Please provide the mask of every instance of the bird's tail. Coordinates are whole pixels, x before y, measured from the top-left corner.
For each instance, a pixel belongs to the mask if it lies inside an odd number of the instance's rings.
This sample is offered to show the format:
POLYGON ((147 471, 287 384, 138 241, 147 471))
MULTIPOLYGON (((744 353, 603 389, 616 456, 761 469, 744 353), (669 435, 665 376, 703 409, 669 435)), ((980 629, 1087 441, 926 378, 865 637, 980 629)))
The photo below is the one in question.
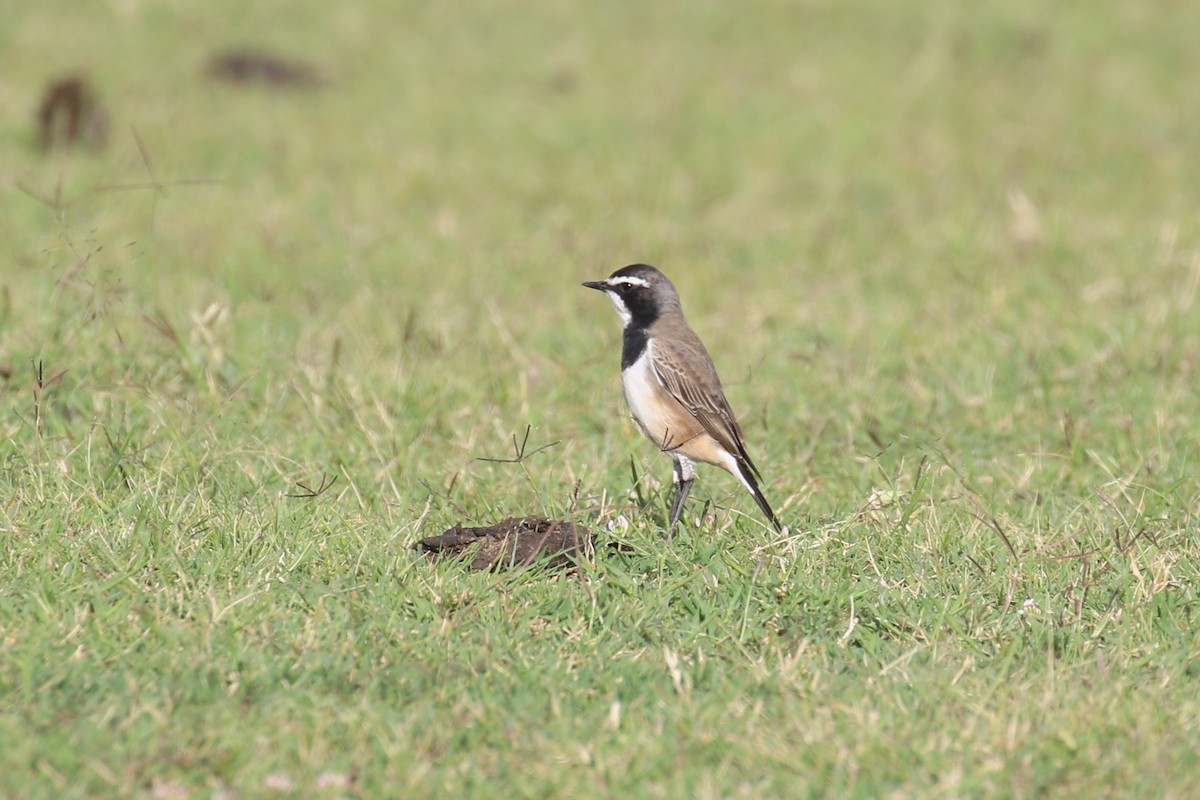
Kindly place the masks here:
POLYGON ((737 476, 750 492, 756 503, 777 531, 782 532, 784 527, 773 511, 768 501, 758 485, 758 478, 757 471, 749 460, 737 459, 738 472, 737 476))

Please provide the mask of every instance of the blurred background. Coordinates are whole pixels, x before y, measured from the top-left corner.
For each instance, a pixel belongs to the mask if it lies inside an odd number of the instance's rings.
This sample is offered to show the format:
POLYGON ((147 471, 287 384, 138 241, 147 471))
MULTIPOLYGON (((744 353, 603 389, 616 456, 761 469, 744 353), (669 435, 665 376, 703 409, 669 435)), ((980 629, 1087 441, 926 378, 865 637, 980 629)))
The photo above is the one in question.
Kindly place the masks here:
MULTIPOLYGON (((360 285, 439 265, 442 280, 465 274, 584 276, 638 256, 713 278, 786 267, 806 289, 852 272, 920 283, 927 261, 957 262, 961 271, 993 271, 1002 262, 1065 267, 1105 244, 1136 239, 1156 244, 1164 226, 1192 223, 1195 116, 1186 74, 1190 11, 1111 3, 1100 13, 1086 4, 984 3, 968 10, 949 2, 857 3, 757 2, 736 10, 717 3, 612 4, 601 10, 559 3, 441 9, 430 4, 154 3, 120 0, 90 4, 51 2, 13 10, 1 36, 8 66, 1 82, 6 191, 19 183, 45 195, 60 186, 79 228, 159 246, 184 284, 215 279, 237 293, 303 273, 342 299, 360 285), (39 148, 38 110, 50 83, 69 74, 83 78, 108 118, 105 146, 39 148), (296 70, 291 80, 248 67, 238 78, 213 67, 232 54, 274 60, 296 70), (110 188, 153 181, 170 184, 164 193, 110 188), (169 189, 183 180, 207 181, 203 188, 169 189)), ((43 207, 11 195, 3 224, 9 263, 27 262, 38 235, 54 227, 43 207)))

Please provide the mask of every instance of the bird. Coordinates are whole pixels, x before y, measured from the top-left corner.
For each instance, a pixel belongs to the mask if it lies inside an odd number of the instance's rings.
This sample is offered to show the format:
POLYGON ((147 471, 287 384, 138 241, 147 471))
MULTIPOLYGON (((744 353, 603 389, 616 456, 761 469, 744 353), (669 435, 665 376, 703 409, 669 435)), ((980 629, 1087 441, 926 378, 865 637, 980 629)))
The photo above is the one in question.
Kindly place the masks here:
POLYGON ((696 477, 695 462, 709 463, 730 472, 750 493, 776 531, 784 529, 760 487, 761 475, 748 453, 741 428, 727 400, 713 362, 702 341, 685 320, 677 288, 660 270, 647 264, 633 264, 617 270, 604 280, 583 282, 583 286, 606 293, 624 324, 621 365, 624 394, 634 422, 647 438, 672 458, 674 493, 669 515, 668 536, 672 535, 696 477))

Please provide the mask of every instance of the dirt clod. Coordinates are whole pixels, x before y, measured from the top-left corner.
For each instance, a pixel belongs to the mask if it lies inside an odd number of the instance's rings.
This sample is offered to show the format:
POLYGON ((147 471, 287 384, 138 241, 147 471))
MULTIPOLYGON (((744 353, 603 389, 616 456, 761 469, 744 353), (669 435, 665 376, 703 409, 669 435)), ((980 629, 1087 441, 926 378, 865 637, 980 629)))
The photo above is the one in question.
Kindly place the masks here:
POLYGON ((441 535, 422 539, 414 548, 426 554, 430 559, 471 557, 470 568, 476 570, 499 569, 527 566, 545 558, 549 567, 560 568, 574 566, 581 556, 588 556, 594 551, 595 536, 588 528, 569 522, 536 517, 508 518, 487 527, 451 527, 441 535))

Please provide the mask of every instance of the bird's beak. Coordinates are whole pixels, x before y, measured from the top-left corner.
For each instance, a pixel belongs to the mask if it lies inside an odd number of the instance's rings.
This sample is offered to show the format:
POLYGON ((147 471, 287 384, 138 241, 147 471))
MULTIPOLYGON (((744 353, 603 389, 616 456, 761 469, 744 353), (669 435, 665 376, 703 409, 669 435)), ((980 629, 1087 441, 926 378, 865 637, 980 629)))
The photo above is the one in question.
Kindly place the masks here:
POLYGON ((597 290, 606 291, 607 289, 606 283, 602 281, 588 281, 582 283, 583 286, 597 290))

